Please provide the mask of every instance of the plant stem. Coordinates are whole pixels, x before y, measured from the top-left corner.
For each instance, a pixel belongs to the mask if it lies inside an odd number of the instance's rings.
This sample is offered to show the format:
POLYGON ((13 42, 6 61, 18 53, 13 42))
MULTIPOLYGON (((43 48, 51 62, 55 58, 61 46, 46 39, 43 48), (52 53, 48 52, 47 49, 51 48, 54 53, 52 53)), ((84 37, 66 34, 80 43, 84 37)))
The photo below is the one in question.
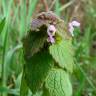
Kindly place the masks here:
POLYGON ((41 0, 44 5, 46 13, 49 9, 48 4, 46 0, 41 0))
MULTIPOLYGON (((3 49, 3 55, 2 55, 2 72, 1 75, 2 75, 2 87, 6 87, 6 72, 5 72, 5 54, 6 54, 7 37, 8 33, 7 30, 5 30, 6 32, 5 31, 4 44, 3 44, 4 49, 3 49)), ((3 92, 1 96, 6 96, 3 92)), ((7 28, 6 28, 7 29, 7 28)))

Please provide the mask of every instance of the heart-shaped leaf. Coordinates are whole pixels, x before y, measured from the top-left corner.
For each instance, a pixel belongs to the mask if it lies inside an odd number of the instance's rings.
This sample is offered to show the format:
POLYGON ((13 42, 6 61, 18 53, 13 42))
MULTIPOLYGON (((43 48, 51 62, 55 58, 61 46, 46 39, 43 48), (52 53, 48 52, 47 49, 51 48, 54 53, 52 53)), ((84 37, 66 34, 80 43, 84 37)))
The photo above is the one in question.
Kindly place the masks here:
POLYGON ((72 44, 70 40, 61 40, 60 42, 56 43, 51 46, 50 45, 49 51, 50 49, 50 53, 53 57, 60 67, 65 68, 67 71, 72 72, 73 68, 74 61, 73 60, 73 53, 72 44))
POLYGON ((52 69, 49 74, 45 83, 45 87, 46 87, 50 94, 49 96, 72 96, 72 87, 69 79, 69 75, 67 74, 68 73, 61 69, 52 69))

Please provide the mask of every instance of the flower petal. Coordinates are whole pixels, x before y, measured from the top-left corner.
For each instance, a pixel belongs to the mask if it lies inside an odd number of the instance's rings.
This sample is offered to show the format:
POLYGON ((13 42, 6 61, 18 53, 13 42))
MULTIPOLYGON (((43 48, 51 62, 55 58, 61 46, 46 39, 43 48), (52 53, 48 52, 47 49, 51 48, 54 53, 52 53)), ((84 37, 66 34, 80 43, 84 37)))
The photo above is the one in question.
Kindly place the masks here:
POLYGON ((81 24, 77 21, 73 21, 71 22, 72 26, 77 27, 81 26, 79 25, 81 24))
POLYGON ((55 41, 54 37, 50 36, 49 36, 47 40, 48 42, 55 43, 55 41))

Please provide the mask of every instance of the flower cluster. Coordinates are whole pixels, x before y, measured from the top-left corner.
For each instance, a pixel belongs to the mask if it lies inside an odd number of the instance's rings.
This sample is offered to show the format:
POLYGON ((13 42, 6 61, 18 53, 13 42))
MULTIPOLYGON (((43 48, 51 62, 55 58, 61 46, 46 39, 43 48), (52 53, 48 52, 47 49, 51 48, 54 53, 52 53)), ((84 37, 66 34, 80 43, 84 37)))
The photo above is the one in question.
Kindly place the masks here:
POLYGON ((69 32, 70 32, 72 36, 74 36, 73 31, 74 31, 74 27, 79 27, 80 25, 80 23, 76 21, 71 21, 73 22, 70 22, 68 26, 69 28, 69 32))
MULTIPOLYGON (((55 44, 55 38, 54 38, 56 31, 56 29, 54 25, 49 25, 47 29, 47 33, 48 35, 47 41, 53 44, 54 42, 55 44)), ((70 28, 68 29, 72 36, 74 36, 73 31, 74 31, 74 27, 79 27, 80 25, 80 23, 75 20, 75 21, 70 22, 68 26, 70 28)))
POLYGON ((47 41, 53 43, 55 43, 55 39, 54 38, 56 30, 56 29, 54 25, 49 25, 47 31, 48 37, 47 41))

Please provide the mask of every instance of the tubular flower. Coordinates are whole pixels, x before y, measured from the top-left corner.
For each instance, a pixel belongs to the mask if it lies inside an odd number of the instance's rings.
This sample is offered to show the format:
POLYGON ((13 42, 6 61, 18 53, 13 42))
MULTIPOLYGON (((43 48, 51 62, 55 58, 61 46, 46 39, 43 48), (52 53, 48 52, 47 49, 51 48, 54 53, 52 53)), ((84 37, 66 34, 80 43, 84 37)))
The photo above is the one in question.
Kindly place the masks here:
POLYGON ((49 25, 47 31, 48 37, 47 41, 53 43, 55 43, 55 39, 54 38, 56 30, 56 29, 54 25, 49 25))
POLYGON ((70 28, 68 29, 72 36, 74 36, 73 31, 74 31, 74 27, 79 27, 80 25, 80 23, 75 20, 71 22, 70 22, 68 26, 70 28))
POLYGON ((49 36, 47 40, 48 42, 55 43, 55 41, 54 37, 50 36, 49 36))

